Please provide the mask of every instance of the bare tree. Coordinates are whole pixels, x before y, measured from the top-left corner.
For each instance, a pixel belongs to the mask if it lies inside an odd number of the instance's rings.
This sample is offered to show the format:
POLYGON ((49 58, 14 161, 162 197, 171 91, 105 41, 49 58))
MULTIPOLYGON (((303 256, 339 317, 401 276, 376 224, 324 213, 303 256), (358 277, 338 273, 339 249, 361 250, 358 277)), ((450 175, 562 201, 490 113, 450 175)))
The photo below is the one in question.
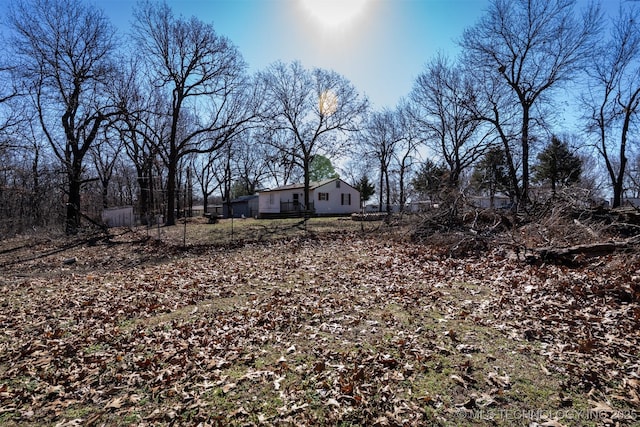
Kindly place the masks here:
POLYGON ((216 171, 224 164, 220 162, 226 153, 226 150, 220 150, 200 155, 194 158, 191 166, 194 172, 194 177, 203 199, 203 206, 205 214, 209 213, 208 208, 209 200, 214 193, 220 189, 221 182, 216 179, 217 178, 216 171))
POLYGON ((136 19, 134 26, 138 48, 146 60, 148 71, 153 81, 169 99, 169 139, 163 144, 168 172, 166 225, 175 225, 175 210, 177 198, 176 181, 180 160, 189 154, 213 152, 221 148, 253 115, 246 110, 250 100, 256 100, 245 93, 246 86, 245 65, 239 52, 228 39, 217 34, 212 25, 204 23, 195 17, 188 18, 175 17, 167 4, 146 2, 133 11, 136 19))
POLYGON ((487 148, 486 155, 499 149, 504 158, 508 183, 504 189, 510 196, 513 202, 521 200, 520 177, 518 173, 521 161, 519 138, 519 131, 517 111, 509 93, 509 89, 502 84, 500 77, 487 70, 474 70, 470 69, 466 71, 476 78, 477 96, 466 101, 465 105, 473 114, 475 119, 488 124, 492 130, 492 136, 494 143, 487 148), (496 147, 495 144, 500 144, 501 148, 496 147))
POLYGON ((594 56, 588 71, 591 81, 588 92, 583 95, 583 103, 587 112, 586 118, 588 131, 596 136, 597 141, 596 148, 605 164, 607 173, 613 192, 613 207, 621 206, 624 189, 624 183, 628 160, 628 145, 633 134, 634 125, 636 130, 640 101, 640 12, 634 5, 628 8, 621 8, 618 17, 612 23, 610 36, 594 56), (612 142, 617 139, 617 143, 612 142))
POLYGON ((245 194, 250 195, 255 193, 261 185, 268 172, 268 167, 267 162, 268 148, 264 144, 260 144, 261 135, 261 131, 257 129, 252 130, 239 135, 234 139, 234 146, 233 167, 236 171, 237 178, 245 194))
POLYGON ((104 95, 104 89, 113 75, 111 56, 114 46, 114 30, 100 10, 75 0, 24 0, 13 3, 9 13, 16 59, 23 77, 31 89, 41 127, 56 156, 65 167, 67 182, 66 224, 65 229, 68 234, 75 234, 80 226, 81 208, 81 186, 84 180, 83 174, 85 157, 106 119, 117 112, 104 95))
POLYGON ((379 179, 378 186, 379 211, 383 213, 383 205, 386 205, 386 212, 391 212, 391 196, 390 165, 396 155, 396 151, 403 137, 400 130, 399 121, 395 112, 391 110, 386 109, 371 114, 362 134, 362 140, 366 155, 378 164, 379 179))
POLYGON ((486 151, 490 134, 482 127, 482 123, 469 107, 469 103, 476 99, 478 89, 476 83, 470 74, 465 74, 461 67, 453 64, 444 55, 438 55, 427 66, 425 71, 418 76, 411 93, 411 98, 415 106, 412 110, 415 120, 421 129, 425 143, 449 168, 449 188, 459 188, 459 182, 462 172, 474 163, 486 151))
POLYGON ((237 178, 236 171, 233 167, 236 155, 235 138, 233 138, 217 151, 208 153, 201 155, 194 159, 194 163, 196 180, 202 193, 205 203, 208 203, 208 199, 217 191, 219 192, 223 202, 226 204, 227 212, 231 212, 231 201, 233 197, 232 190, 234 180, 237 178))
POLYGON ((227 207, 227 212, 231 213, 232 209, 231 201, 232 199, 232 185, 234 178, 234 172, 231 166, 233 154, 232 145, 228 142, 222 150, 223 154, 220 158, 220 163, 221 167, 217 169, 214 173, 222 191, 222 198, 227 207))
POLYGON ((0 65, 0 149, 9 145, 10 133, 20 124, 24 122, 24 104, 18 100, 19 94, 12 75, 11 68, 0 65))
MULTIPOLYGON (((35 203, 37 199, 33 191, 36 188, 29 185, 28 170, 26 158, 31 156, 36 166, 40 157, 39 146, 30 154, 30 135, 31 115, 25 102, 26 98, 22 97, 17 90, 12 73, 12 67, 0 64, 0 200, 2 220, 0 222, 0 228, 3 234, 20 231, 33 220, 39 210, 35 203), (30 198, 31 202, 29 207, 18 209, 25 206, 24 201, 30 198)), ((32 182, 38 183, 37 172, 32 182)), ((4 63, 5 58, 0 58, 4 63)))
POLYGON ((470 62, 476 70, 485 70, 487 74, 494 75, 509 88, 520 111, 521 178, 522 184, 518 202, 526 203, 529 196, 529 156, 534 107, 537 103, 544 102, 544 96, 560 84, 568 82, 593 56, 595 36, 600 32, 601 10, 595 5, 590 5, 580 18, 575 16, 575 0, 492 0, 488 11, 477 24, 464 32, 461 42, 470 62))
POLYGON ((104 128, 104 130, 90 149, 90 156, 100 185, 102 197, 102 208, 109 208, 109 199, 108 195, 109 185, 113 176, 115 166, 119 158, 119 153, 122 147, 120 139, 115 137, 107 132, 108 128, 104 128))
POLYGON ((195 172, 196 178, 205 199, 209 198, 215 191, 220 190, 230 209, 231 198, 241 195, 250 195, 255 193, 259 188, 263 180, 269 173, 269 164, 272 160, 269 151, 270 146, 261 142, 264 135, 263 130, 256 127, 236 135, 221 149, 217 152, 201 156, 195 160, 195 172), (232 194, 234 186, 242 194, 232 194))
MULTIPOLYGON (((19 81, 16 77, 17 73, 16 65, 11 57, 8 49, 3 49, 0 53, 0 150, 9 143, 11 131, 15 129, 19 124, 24 123, 26 116, 24 102, 21 102, 24 94, 20 93, 18 86, 19 81)), ((9 44, 0 33, 0 43, 9 44)))
POLYGON ((394 161, 397 166, 398 172, 399 198, 400 210, 403 211, 407 200, 407 186, 406 184, 409 180, 409 175, 414 164, 418 153, 418 148, 423 141, 419 129, 414 119, 415 115, 412 111, 412 105, 405 100, 402 100, 396 110, 401 137, 394 157, 394 161))
POLYGON ((112 206, 119 206, 134 205, 139 194, 139 190, 137 180, 137 173, 135 167, 129 159, 125 156, 119 155, 116 163, 114 167, 113 177, 110 181, 110 186, 108 202, 112 206))
POLYGON ((367 111, 368 101, 360 95, 350 82, 335 72, 321 69, 306 70, 298 61, 288 64, 278 62, 271 65, 261 76, 265 91, 265 102, 268 125, 277 135, 285 134, 285 138, 275 138, 269 141, 276 144, 278 149, 283 152, 287 159, 291 158, 302 169, 304 176, 304 209, 310 208, 309 191, 309 177, 310 163, 314 155, 321 154, 331 158, 341 154, 341 149, 345 146, 348 135, 358 130, 361 117, 367 111))
POLYGON ((301 168, 296 164, 295 157, 290 151, 284 151, 278 147, 286 147, 289 138, 287 130, 277 130, 265 128, 260 135, 259 142, 263 149, 268 177, 274 182, 276 187, 283 186, 292 183, 300 173, 301 168))
MULTIPOLYGON (((356 186, 365 176, 368 181, 371 172, 375 167, 372 162, 372 159, 368 158, 360 153, 356 153, 340 166, 338 170, 343 179, 351 184, 351 185, 356 186)), ((375 192, 375 184, 374 186, 374 193, 370 194, 369 199, 375 192)))
POLYGON ((156 171, 159 164, 166 163, 166 159, 161 162, 162 144, 168 139, 170 123, 169 118, 164 114, 158 113, 169 109, 168 102, 161 93, 148 82, 144 81, 137 62, 122 64, 120 78, 115 81, 112 87, 112 95, 123 112, 109 125, 114 129, 124 144, 125 152, 135 168, 138 191, 137 204, 142 223, 147 226, 150 222, 152 213, 158 215, 162 213, 160 200, 156 200, 158 181, 156 171))
POLYGON ((630 193, 633 198, 640 198, 640 155, 636 154, 631 156, 630 161, 629 167, 626 173, 626 190, 630 193))

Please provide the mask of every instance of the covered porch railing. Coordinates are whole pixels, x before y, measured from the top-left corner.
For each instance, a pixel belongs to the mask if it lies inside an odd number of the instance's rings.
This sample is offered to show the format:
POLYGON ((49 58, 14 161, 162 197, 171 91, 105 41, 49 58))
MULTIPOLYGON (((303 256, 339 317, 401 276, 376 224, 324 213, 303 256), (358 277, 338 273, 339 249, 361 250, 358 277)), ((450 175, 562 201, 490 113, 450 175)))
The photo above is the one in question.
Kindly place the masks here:
POLYGON ((313 202, 309 202, 309 209, 305 210, 303 203, 297 202, 291 202, 280 202, 280 212, 284 214, 287 213, 298 213, 302 214, 306 211, 313 212, 314 210, 314 206, 313 202))

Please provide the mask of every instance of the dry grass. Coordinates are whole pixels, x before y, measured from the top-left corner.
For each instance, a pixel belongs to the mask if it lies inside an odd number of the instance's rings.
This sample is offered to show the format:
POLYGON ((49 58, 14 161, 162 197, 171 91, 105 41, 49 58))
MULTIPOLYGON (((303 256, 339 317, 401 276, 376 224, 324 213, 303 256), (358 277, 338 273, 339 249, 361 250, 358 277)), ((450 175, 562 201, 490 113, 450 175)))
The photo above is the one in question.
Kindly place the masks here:
POLYGON ((447 425, 508 426, 516 424, 584 426, 631 425, 638 420, 638 391, 637 321, 640 310, 634 289, 611 287, 614 282, 640 280, 640 261, 612 258, 613 268, 600 263, 581 269, 525 265, 496 251, 452 259, 442 249, 408 242, 406 226, 363 225, 346 220, 314 219, 301 229, 294 219, 269 223, 254 220, 234 221, 233 240, 228 240, 231 224, 187 223, 186 248, 182 246, 182 226, 161 228, 161 241, 145 231, 121 232, 108 241, 46 239, 4 241, 0 251, 2 303, 0 350, 0 422, 4 425, 380 425, 447 425))

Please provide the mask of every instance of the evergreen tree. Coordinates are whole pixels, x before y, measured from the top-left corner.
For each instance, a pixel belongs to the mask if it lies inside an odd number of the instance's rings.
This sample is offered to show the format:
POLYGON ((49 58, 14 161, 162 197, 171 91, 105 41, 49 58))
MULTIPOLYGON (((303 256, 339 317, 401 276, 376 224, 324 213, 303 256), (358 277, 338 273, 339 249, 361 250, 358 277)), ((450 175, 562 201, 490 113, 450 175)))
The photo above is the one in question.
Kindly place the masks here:
POLYGON ((553 136, 549 144, 537 157, 538 163, 533 167, 534 171, 534 178, 536 182, 542 182, 549 181, 551 185, 552 193, 555 194, 557 186, 565 186, 579 181, 582 170, 582 160, 570 151, 567 142, 561 141, 558 137, 553 136))
POLYGON ((411 182, 414 189, 422 198, 434 200, 448 183, 449 170, 444 164, 438 164, 428 159, 421 167, 411 182))
POLYGON ((490 203, 493 208, 493 199, 496 194, 500 192, 508 193, 513 198, 513 191, 511 191, 511 184, 506 156, 503 148, 496 146, 487 151, 477 164, 471 177, 471 185, 476 191, 487 194, 490 198, 490 203))
POLYGON ((355 185, 354 187, 360 192, 361 202, 364 205, 371 197, 375 192, 375 185, 369 181, 368 176, 364 175, 360 179, 355 185))

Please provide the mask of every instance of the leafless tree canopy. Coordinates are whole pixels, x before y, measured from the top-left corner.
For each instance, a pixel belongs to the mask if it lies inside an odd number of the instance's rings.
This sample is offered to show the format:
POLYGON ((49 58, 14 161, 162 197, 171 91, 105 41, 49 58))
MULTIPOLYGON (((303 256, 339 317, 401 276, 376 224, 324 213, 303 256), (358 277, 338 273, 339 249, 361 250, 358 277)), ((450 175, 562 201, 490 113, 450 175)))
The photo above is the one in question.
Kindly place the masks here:
MULTIPOLYGON (((560 85, 570 81, 593 55, 596 37, 601 29, 601 13, 597 6, 589 6, 580 17, 576 15, 576 0, 495 0, 478 24, 464 32, 461 42, 470 65, 490 76, 496 76, 496 80, 509 88, 513 101, 505 106, 519 109, 520 125, 519 137, 522 160, 520 202, 527 203, 529 190, 529 155, 532 136, 533 106, 546 101, 543 97, 560 85)), ((545 120, 542 116, 536 120, 545 120)))
POLYGON ((463 171, 473 165, 485 151, 491 141, 490 131, 483 127, 483 121, 476 116, 473 105, 478 97, 478 83, 458 65, 452 64, 446 57, 439 55, 426 66, 426 71, 419 75, 410 96, 415 104, 414 119, 421 130, 427 146, 432 150, 445 162, 449 169, 449 180, 451 187, 457 188, 463 171))
POLYGON ((275 134, 284 133, 283 137, 277 137, 270 140, 288 158, 292 158, 303 171, 305 188, 304 206, 309 207, 309 165, 314 155, 321 154, 331 157, 338 154, 347 141, 349 135, 359 129, 359 125, 369 104, 350 82, 335 72, 321 69, 306 70, 299 61, 288 64, 276 62, 261 74, 261 81, 265 88, 265 110, 266 124, 275 134))
POLYGON ((362 144, 366 154, 373 162, 378 164, 378 211, 390 211, 390 205, 392 204, 391 195, 390 171, 392 162, 398 151, 400 143, 403 138, 402 131, 400 127, 399 118, 395 111, 387 110, 372 113, 362 132, 362 144))
POLYGON ((622 202, 629 151, 632 147, 628 147, 638 130, 637 118, 640 101, 640 16, 638 9, 621 8, 619 15, 612 21, 610 37, 600 44, 587 70, 590 83, 582 96, 582 104, 585 108, 585 116, 588 132, 595 137, 597 150, 604 161, 610 184, 613 190, 613 207, 619 207, 622 202))
MULTIPOLYGON (((640 154, 638 114, 640 103, 640 2, 622 1, 617 15, 606 18, 596 4, 585 6, 576 0, 490 0, 485 14, 460 35, 461 54, 454 58, 444 52, 424 60, 425 66, 400 104, 372 109, 366 97, 347 78, 334 71, 278 61, 251 73, 234 43, 198 17, 183 17, 163 2, 144 0, 132 6, 133 23, 126 36, 116 31, 99 7, 85 0, 13 0, 4 6, 6 49, 0 53, 0 205, 3 210, 2 229, 14 232, 30 227, 62 225, 67 234, 76 233, 83 225, 98 220, 104 208, 133 204, 143 225, 162 220, 169 225, 191 210, 192 204, 229 203, 233 195, 301 181, 309 188, 310 165, 315 156, 323 155, 355 184, 365 174, 375 180, 378 210, 404 210, 428 195, 416 187, 414 178, 430 168, 445 171, 447 186, 464 203, 471 197, 487 197, 486 191, 471 182, 481 171, 487 152, 498 153, 501 163, 500 191, 492 187, 491 197, 510 197, 515 209, 527 211, 553 192, 529 178, 539 152, 553 136, 572 132, 558 127, 568 108, 581 101, 575 137, 580 143, 576 153, 586 165, 579 183, 595 198, 613 196, 614 207, 640 192, 634 159, 640 154)), ((304 207, 313 208, 306 190, 304 207)))
POLYGON ((14 31, 13 42, 23 83, 31 94, 42 130, 53 151, 65 168, 67 201, 66 228, 67 233, 75 233, 80 223, 80 187, 85 180, 84 171, 84 159, 106 118, 116 112, 103 90, 113 75, 111 56, 114 46, 114 30, 101 11, 72 0, 26 0, 13 3, 10 12, 10 22, 14 31))
POLYGON ((162 146, 167 168, 167 225, 174 225, 175 219, 176 183, 179 161, 189 153, 206 153, 218 150, 252 117, 245 109, 245 65, 239 52, 227 38, 218 35, 210 24, 205 24, 197 18, 176 18, 168 5, 148 2, 140 5, 135 12, 136 22, 134 29, 138 47, 147 59, 146 67, 153 83, 168 100, 168 118, 170 122, 168 140, 162 146))

